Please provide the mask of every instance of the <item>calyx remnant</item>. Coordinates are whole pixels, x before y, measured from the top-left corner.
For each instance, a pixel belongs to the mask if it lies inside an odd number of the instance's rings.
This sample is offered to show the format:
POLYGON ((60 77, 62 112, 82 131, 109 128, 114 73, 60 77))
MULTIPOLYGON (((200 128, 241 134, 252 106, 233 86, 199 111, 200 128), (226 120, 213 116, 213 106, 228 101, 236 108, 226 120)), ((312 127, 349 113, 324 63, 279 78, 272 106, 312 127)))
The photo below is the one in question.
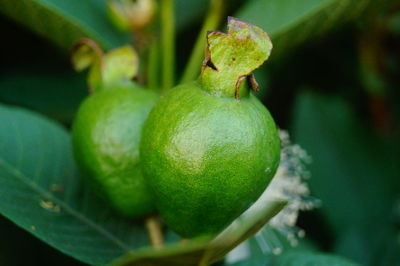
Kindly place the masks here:
POLYGON ((135 50, 129 45, 117 48, 105 53, 102 50, 94 41, 86 38, 82 38, 76 44, 72 52, 72 62, 76 70, 79 71, 89 68, 88 83, 89 87, 92 92, 104 89, 112 88, 118 85, 129 82, 138 74, 139 59, 135 50))
POLYGON ((214 93, 228 97, 233 97, 238 98, 242 95, 245 95, 246 89, 241 86, 243 81, 248 78, 252 89, 258 91, 258 85, 253 75, 253 71, 262 65, 268 58, 272 48, 272 44, 268 35, 260 28, 232 17, 228 17, 228 33, 224 33, 217 31, 209 31, 207 35, 207 46, 201 74, 200 80, 205 90, 214 93))

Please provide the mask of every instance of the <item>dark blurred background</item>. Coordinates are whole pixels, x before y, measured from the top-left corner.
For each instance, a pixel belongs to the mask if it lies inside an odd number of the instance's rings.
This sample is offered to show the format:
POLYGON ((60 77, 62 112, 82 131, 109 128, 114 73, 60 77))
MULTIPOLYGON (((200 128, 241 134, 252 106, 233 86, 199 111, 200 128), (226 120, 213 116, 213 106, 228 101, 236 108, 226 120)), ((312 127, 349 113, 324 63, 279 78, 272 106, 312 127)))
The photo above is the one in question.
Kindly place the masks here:
MULTIPOLYGON (((270 110, 280 127, 288 130, 294 142, 300 144, 313 158, 308 168, 312 176, 308 181, 312 195, 321 200, 321 207, 313 211, 301 213, 298 225, 306 231, 307 237, 323 251, 333 252, 352 259, 362 265, 400 265, 400 83, 400 1, 375 1, 382 3, 364 9, 355 16, 345 17, 353 11, 350 3, 335 20, 329 9, 315 16, 311 13, 301 19, 295 28, 289 23, 279 27, 283 22, 277 20, 274 27, 279 29, 271 36, 275 46, 271 58, 255 75, 261 85, 260 98, 270 110)), ((85 74, 74 72, 70 63, 69 50, 32 31, 30 27, 11 16, 2 14, 0 18, 0 30, 3 36, 0 45, 0 101, 5 104, 21 106, 41 113, 69 127, 79 104, 87 94, 85 74)), ((7 265, 80 265, 80 263, 58 252, 17 227, 5 218, 0 218, 0 261, 7 265)), ((182 1, 177 1, 177 77, 181 74, 204 18, 207 8, 206 1, 182 1)), ((243 20, 253 17, 246 15, 249 3, 254 1, 226 1, 225 15, 243 14, 243 20)), ((285 14, 303 12, 294 1, 286 1, 285 14)), ((264 14, 262 9, 249 21, 257 24, 259 18, 270 19, 267 14, 279 12, 279 3, 278 8, 264 14)), ((0 1, 0 13, 2 6, 4 1, 0 1)))

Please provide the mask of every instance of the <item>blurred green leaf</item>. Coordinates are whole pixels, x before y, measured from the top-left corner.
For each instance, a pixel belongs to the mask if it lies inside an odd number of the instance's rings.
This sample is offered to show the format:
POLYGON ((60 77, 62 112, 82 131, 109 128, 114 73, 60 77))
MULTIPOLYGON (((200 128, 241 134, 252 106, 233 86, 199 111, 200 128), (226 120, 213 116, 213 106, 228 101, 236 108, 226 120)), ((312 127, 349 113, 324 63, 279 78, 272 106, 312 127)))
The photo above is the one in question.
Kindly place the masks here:
POLYGON ((240 266, 264 266, 268 265, 281 266, 355 266, 360 265, 347 259, 339 256, 328 254, 323 253, 313 252, 302 250, 291 250, 278 255, 272 255, 252 257, 238 262, 225 265, 240 266))
POLYGON ((335 244, 334 251, 338 254, 345 256, 365 266, 373 266, 378 265, 382 266, 397 265, 400 261, 400 243, 398 240, 399 231, 387 223, 382 223, 377 226, 375 225, 361 225, 353 227, 343 232, 335 244))
POLYGON ((193 22, 200 21, 206 12, 208 8, 209 1, 199 0, 193 0, 189 1, 185 0, 176 0, 175 9, 176 26, 178 31, 183 30, 193 25, 193 22))
POLYGON ((239 266, 263 266, 267 265, 282 266, 355 266, 360 265, 342 257, 328 254, 306 251, 293 250, 285 252, 280 255, 275 255, 264 257, 260 256, 251 258, 235 263, 226 265, 239 266))
POLYGON ((320 253, 299 251, 290 251, 276 257, 275 264, 273 265, 297 266, 355 266, 359 264, 357 264, 347 259, 338 256, 320 253))
POLYGON ((147 233, 141 225, 118 217, 101 201, 83 186, 77 172, 72 153, 69 136, 66 131, 56 124, 34 113, 18 108, 0 106, 0 171, 0 212, 15 223, 48 244, 73 257, 90 264, 105 264, 127 252, 148 245, 147 233))
POLYGON ((316 37, 351 20, 357 19, 371 3, 385 2, 382 0, 377 1, 369 0, 310 0, 306 1, 290 0, 251 0, 246 3, 238 12, 235 16, 252 23, 266 30, 271 37, 274 45, 272 55, 275 56, 288 48, 296 46, 308 40, 316 37))
POLYGON ((37 69, 28 71, 27 69, 16 69, 8 72, 5 72, 0 75, 0 101, 4 103, 18 105, 38 111, 52 118, 66 123, 70 123, 80 103, 87 94, 87 88, 84 75, 79 75, 71 71, 56 71, 49 69, 37 69))
POLYGON ((99 43, 104 49, 108 49, 128 43, 128 35, 123 34, 116 31, 108 20, 106 13, 105 2, 98 0, 70 0, 66 1, 50 0, 0 0, 0 12, 10 17, 36 33, 52 41, 62 48, 69 50, 74 43, 81 37, 87 37, 92 39, 99 43))
POLYGON ((336 234, 340 234, 350 227, 368 224, 376 225, 386 223, 392 211, 394 197, 398 183, 399 165, 391 150, 396 150, 395 146, 389 147, 378 137, 370 133, 370 129, 364 125, 351 108, 349 104, 338 98, 332 97, 324 97, 309 93, 303 93, 298 97, 293 114, 292 135, 295 141, 305 148, 314 161, 309 167, 312 177, 309 181, 312 194, 323 202, 320 211, 336 234))

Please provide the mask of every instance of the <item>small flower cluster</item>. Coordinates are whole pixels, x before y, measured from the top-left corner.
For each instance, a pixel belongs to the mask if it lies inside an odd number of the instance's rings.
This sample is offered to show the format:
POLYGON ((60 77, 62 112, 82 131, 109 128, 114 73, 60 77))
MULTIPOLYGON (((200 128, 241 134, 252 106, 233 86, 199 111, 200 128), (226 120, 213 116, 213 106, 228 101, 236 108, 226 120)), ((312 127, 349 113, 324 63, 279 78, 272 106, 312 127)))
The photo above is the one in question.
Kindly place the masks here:
MULTIPOLYGON (((306 182, 310 175, 305 166, 311 162, 311 157, 299 145, 290 143, 289 133, 281 129, 279 133, 281 140, 281 162, 274 178, 269 185, 264 194, 274 198, 286 200, 288 203, 284 209, 273 218, 268 224, 265 229, 261 230, 256 237, 256 239, 263 238, 270 234, 263 232, 269 228, 275 229, 284 234, 292 247, 298 244, 298 238, 305 237, 305 231, 296 226, 297 219, 300 211, 310 210, 316 207, 320 204, 318 200, 310 196, 310 191, 306 182)), ((280 249, 278 244, 279 251, 280 249)))
MULTIPOLYGON (((281 161, 278 170, 270 184, 257 201, 248 211, 260 208, 271 199, 279 199, 287 201, 289 203, 255 235, 254 239, 263 254, 270 254, 279 255, 283 250, 285 245, 283 242, 285 236, 291 246, 296 246, 298 243, 298 238, 302 238, 306 235, 304 230, 296 226, 297 219, 300 211, 310 210, 317 207, 320 203, 318 200, 310 196, 310 191, 306 181, 311 176, 306 169, 307 164, 311 163, 311 158, 306 151, 296 144, 292 144, 290 140, 289 135, 286 131, 280 129, 281 149, 281 161)), ((252 251, 250 249, 249 240, 239 246, 230 253, 227 258, 230 261, 237 261, 251 256, 252 251)))
POLYGON ((310 175, 305 166, 311 162, 311 158, 306 151, 296 144, 291 144, 289 136, 287 132, 283 130, 280 130, 281 146, 282 144, 281 155, 281 162, 274 178, 266 190, 265 193, 271 196, 288 201, 287 206, 269 222, 268 226, 276 229, 284 234, 292 245, 297 245, 297 237, 304 237, 305 232, 296 226, 296 222, 300 211, 311 210, 319 205, 319 201, 311 197, 307 183, 304 181, 310 177, 310 175))

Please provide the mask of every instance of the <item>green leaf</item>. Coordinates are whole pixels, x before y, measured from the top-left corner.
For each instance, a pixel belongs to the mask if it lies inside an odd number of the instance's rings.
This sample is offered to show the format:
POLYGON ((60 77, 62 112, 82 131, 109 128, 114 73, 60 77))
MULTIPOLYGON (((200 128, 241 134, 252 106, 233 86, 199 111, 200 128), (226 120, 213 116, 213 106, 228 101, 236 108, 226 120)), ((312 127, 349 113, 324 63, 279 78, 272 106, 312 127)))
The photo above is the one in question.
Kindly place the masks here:
POLYGON ((18 105, 32 109, 65 123, 70 123, 80 103, 87 94, 87 89, 84 76, 77 74, 70 70, 57 71, 46 68, 34 69, 22 69, 18 68, 10 71, 4 72, 0 76, 0 101, 4 103, 18 105))
POLYGON ((380 265, 384 266, 395 265, 400 261, 400 243, 398 240, 399 230, 393 225, 383 223, 376 225, 370 225, 366 224, 353 227, 343 232, 339 237, 335 244, 334 249, 335 253, 345 256, 364 265, 371 265, 369 266, 380 265))
POLYGON ((370 129, 366 126, 362 122, 347 103, 339 98, 318 96, 310 93, 302 93, 298 99, 294 109, 292 132, 293 139, 298 143, 311 155, 313 162, 309 167, 312 177, 308 180, 313 195, 322 201, 322 206, 319 210, 337 235, 349 228, 367 224, 374 225, 385 224, 392 212, 393 202, 397 193, 399 166, 391 150, 395 150, 396 146, 389 147, 379 138, 371 133, 370 129))
POLYGON ((194 266, 198 265, 205 252, 209 242, 208 240, 187 240, 178 244, 171 245, 158 249, 150 248, 144 249, 134 253, 128 254, 115 262, 111 265, 118 266, 130 266, 137 265, 156 266, 160 265, 165 266, 194 266))
POLYGON ((235 263, 226 265, 239 266, 262 266, 266 265, 283 266, 355 266, 359 265, 345 258, 339 256, 328 254, 298 250, 294 250, 292 251, 288 251, 276 256, 260 256, 251 258, 235 263))
POLYGON ((272 55, 275 56, 288 48, 296 46, 308 40, 316 37, 351 20, 357 19, 371 3, 384 2, 383 0, 376 1, 370 0, 310 0, 306 1, 290 0, 253 0, 247 2, 243 8, 235 15, 240 18, 264 29, 271 36, 274 46, 272 55))
POLYGON ((297 266, 356 266, 359 265, 347 259, 338 256, 320 253, 309 252, 299 251, 290 251, 285 253, 280 256, 277 256, 276 261, 274 265, 297 266))
POLYGON ((78 266, 83 266, 87 265, 80 262, 71 257, 64 254, 54 249, 21 228, 14 224, 4 216, 0 215, 0 265, 4 266, 31 265, 48 265, 67 266, 71 265, 78 266))
POLYGON ((56 124, 34 113, 18 108, 0 106, 0 162, 0 213, 48 244, 71 256, 90 264, 105 264, 129 251, 148 245, 146 232, 141 225, 118 217, 101 201, 92 195, 80 181, 72 155, 70 139, 66 131, 56 124))
POLYGON ((28 28, 38 34, 49 39, 61 47, 69 50, 74 43, 80 38, 85 37, 91 38, 100 44, 104 49, 108 49, 128 43, 128 35, 117 32, 107 19, 105 2, 97 0, 70 0, 66 1, 50 0, 0 0, 0 11, 28 28))

